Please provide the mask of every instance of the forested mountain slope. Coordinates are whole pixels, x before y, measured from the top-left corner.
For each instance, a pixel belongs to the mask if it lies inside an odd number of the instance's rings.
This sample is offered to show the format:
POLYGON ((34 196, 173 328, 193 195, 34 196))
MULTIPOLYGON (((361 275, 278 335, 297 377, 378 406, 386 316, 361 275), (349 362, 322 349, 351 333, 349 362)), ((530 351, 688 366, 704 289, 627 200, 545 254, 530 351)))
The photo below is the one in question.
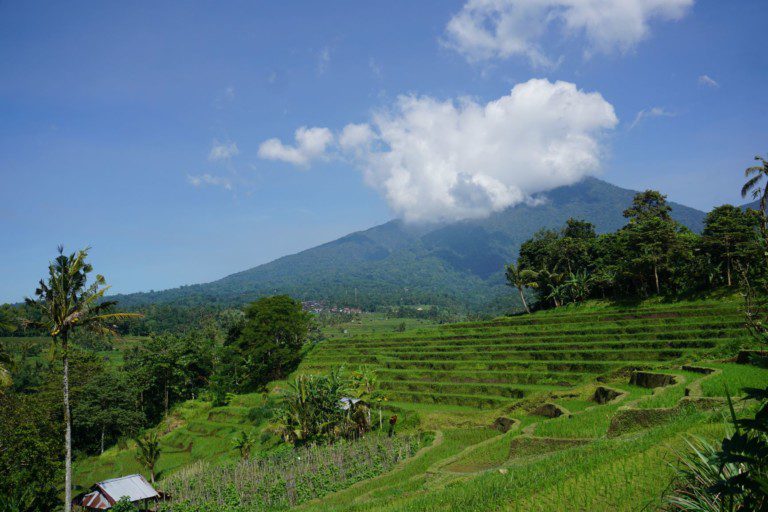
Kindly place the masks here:
MULTIPOLYGON (((267 294, 286 293, 304 300, 323 300, 335 304, 371 308, 375 306, 405 304, 434 304, 473 310, 500 308, 514 300, 504 285, 503 265, 515 259, 521 243, 543 228, 560 228, 570 216, 595 224, 598 233, 613 231, 626 224, 622 214, 631 202, 635 191, 624 189, 594 178, 588 178, 577 184, 555 189, 545 194, 543 203, 535 206, 520 204, 486 218, 453 223, 415 226, 396 220, 339 239, 226 277, 211 283, 188 286, 157 292, 131 294, 116 297, 124 307, 158 303, 185 305, 203 304, 238 305, 267 294)), ((671 202, 675 219, 695 231, 701 230, 704 212, 671 202)))

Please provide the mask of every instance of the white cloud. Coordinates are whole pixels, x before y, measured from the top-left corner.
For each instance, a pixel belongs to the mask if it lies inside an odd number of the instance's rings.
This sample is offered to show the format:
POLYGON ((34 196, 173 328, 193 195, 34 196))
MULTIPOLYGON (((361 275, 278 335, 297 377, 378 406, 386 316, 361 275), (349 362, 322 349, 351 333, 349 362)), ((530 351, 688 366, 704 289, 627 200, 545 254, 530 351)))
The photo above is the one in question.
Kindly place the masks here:
POLYGON ((707 86, 713 88, 718 88, 720 87, 719 83, 709 76, 705 74, 706 75, 701 75, 698 79, 698 83, 701 85, 707 86))
POLYGON ((551 67, 556 63, 547 54, 544 48, 546 38, 553 33, 560 33, 565 36, 583 36, 586 40, 585 54, 623 52, 630 50, 648 35, 650 20, 677 20, 683 17, 693 4, 695 0, 468 0, 460 11, 451 18, 446 27, 444 44, 462 54, 471 62, 516 56, 526 56, 534 66, 551 67))
POLYGON ((236 143, 232 142, 221 142, 214 140, 213 144, 208 156, 208 161, 217 161, 228 160, 240 153, 236 143))
POLYGON ((634 120, 630 126, 631 130, 643 120, 648 118, 663 117, 674 117, 675 113, 667 111, 661 107, 653 107, 648 109, 644 109, 638 112, 634 120))
MULTIPOLYGON (((454 220, 481 217, 521 202, 530 202, 533 194, 571 183, 599 170, 602 157, 601 134, 618 123, 613 106, 599 94, 580 91, 571 83, 535 79, 515 86, 508 95, 484 104, 470 98, 442 101, 426 96, 400 96, 391 109, 375 113, 369 124, 351 124, 344 127, 339 136, 338 150, 363 172, 366 182, 380 191, 396 214, 409 221, 454 220)), ((286 148, 276 138, 263 144, 259 155, 305 164, 309 159, 299 157, 301 142, 294 148, 286 148), (265 144, 277 154, 266 155, 265 144)), ((326 129, 323 148, 330 144, 331 134, 326 129)))
POLYGON ((342 149, 348 151, 367 147, 375 138, 375 134, 368 124, 362 123, 364 124, 349 124, 344 127, 339 137, 339 144, 342 149))
POLYGON ((200 187, 205 185, 220 186, 228 190, 232 190, 232 185, 229 179, 224 177, 207 174, 200 175, 188 175, 187 179, 190 184, 196 187, 200 187))
POLYGON ((313 160, 323 157, 327 148, 333 141, 333 135, 329 129, 320 127, 301 127, 295 131, 295 140, 296 144, 292 146, 283 144, 279 139, 273 138, 261 143, 258 152, 259 157, 266 159, 282 161, 300 166, 306 166, 313 160))

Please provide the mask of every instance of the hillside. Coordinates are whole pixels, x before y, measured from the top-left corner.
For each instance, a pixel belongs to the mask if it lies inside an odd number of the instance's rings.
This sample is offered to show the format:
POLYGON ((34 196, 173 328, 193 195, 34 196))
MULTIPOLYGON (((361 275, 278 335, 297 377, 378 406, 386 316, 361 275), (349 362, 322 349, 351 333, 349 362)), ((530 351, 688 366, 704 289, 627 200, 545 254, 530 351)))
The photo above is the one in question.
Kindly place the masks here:
POLYGON ((721 355, 725 350, 748 344, 751 340, 743 325, 743 314, 736 303, 715 301, 650 305, 638 308, 600 308, 592 311, 577 307, 482 322, 454 324, 402 334, 375 335, 331 340, 321 344, 302 363, 301 371, 322 372, 337 366, 369 365, 378 371, 382 387, 392 401, 402 404, 440 404, 484 408, 502 408, 513 405, 521 399, 545 392, 563 393, 595 378, 631 368, 651 369, 699 359, 707 354, 721 355))
MULTIPOLYGON (((314 346, 297 372, 322 372, 341 364, 352 370, 363 363, 375 368, 386 400, 380 405, 384 419, 397 414, 398 436, 406 440, 420 432, 425 445, 385 470, 357 466, 346 469, 368 477, 327 474, 312 476, 312 492, 285 500, 302 510, 468 510, 616 510, 657 509, 673 475, 670 451, 684 451, 686 436, 718 439, 724 431, 724 382, 733 390, 764 384, 768 371, 727 361, 740 347, 750 346, 738 299, 728 299, 624 306, 599 303, 489 321, 457 324, 393 334, 370 333, 331 340, 314 346), (630 381, 634 370, 649 371, 666 382, 630 381)), ((243 472, 285 455, 268 431, 270 412, 284 384, 276 381, 268 395, 239 395, 220 408, 200 399, 178 405, 161 427, 160 488, 174 490, 175 497, 205 499, 207 506, 180 510, 228 510, 222 488, 254 498, 249 479, 238 477, 232 464, 238 459, 230 441, 243 428, 264 432, 255 448, 262 463, 241 462, 243 472), (226 480, 213 482, 209 474, 226 480)), ((113 474, 140 471, 131 445, 112 447, 104 455, 77 462, 77 480, 81 485, 113 474)), ((298 469, 291 471, 295 478, 303 478, 298 469)), ((269 492, 280 495, 280 485, 269 492)))
MULTIPOLYGON (((436 304, 482 311, 495 311, 514 300, 504 285, 503 266, 517 255, 520 244, 542 228, 560 228, 570 216, 593 222, 599 234, 615 230, 626 224, 622 213, 631 202, 635 191, 624 189, 594 178, 589 178, 577 184, 552 190, 544 195, 544 203, 536 206, 521 204, 483 219, 465 221, 444 225, 408 225, 398 220, 348 235, 337 240, 226 277, 211 283, 188 286, 164 291, 117 296, 122 305, 128 307, 157 303, 188 305, 239 305, 266 294, 286 293, 303 300, 325 300, 331 303, 368 308, 401 304, 436 304)), ((693 230, 701 231, 704 212, 671 202, 675 219, 693 230)))

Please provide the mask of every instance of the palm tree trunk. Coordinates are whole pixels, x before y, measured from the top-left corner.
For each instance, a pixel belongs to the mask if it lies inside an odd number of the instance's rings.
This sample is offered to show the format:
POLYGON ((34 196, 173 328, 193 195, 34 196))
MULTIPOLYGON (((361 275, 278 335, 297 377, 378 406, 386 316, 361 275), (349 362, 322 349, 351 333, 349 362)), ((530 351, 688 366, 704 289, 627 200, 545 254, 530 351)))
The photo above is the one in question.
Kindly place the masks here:
POLYGON ((730 287, 732 286, 731 267, 731 258, 729 253, 727 256, 727 286, 730 287))
POLYGON ((105 426, 103 423, 101 431, 100 444, 100 453, 102 454, 104 453, 105 435, 105 426))
POLYGON ((530 314, 531 312, 529 306, 528 306, 524 296, 523 289, 522 287, 518 287, 519 292, 522 302, 527 313, 530 314))
POLYGON ((70 512, 71 508, 72 494, 72 443, 71 420, 69 397, 69 372, 68 349, 68 343, 67 334, 62 335, 63 363, 63 391, 64 411, 65 433, 65 495, 64 512, 70 512))
POLYGON ((164 410, 166 418, 168 416, 169 406, 169 395, 168 380, 166 377, 164 384, 164 410))
POLYGON ((654 264, 653 268, 654 272, 655 284, 657 294, 660 294, 660 286, 659 281, 658 270, 657 265, 654 264))

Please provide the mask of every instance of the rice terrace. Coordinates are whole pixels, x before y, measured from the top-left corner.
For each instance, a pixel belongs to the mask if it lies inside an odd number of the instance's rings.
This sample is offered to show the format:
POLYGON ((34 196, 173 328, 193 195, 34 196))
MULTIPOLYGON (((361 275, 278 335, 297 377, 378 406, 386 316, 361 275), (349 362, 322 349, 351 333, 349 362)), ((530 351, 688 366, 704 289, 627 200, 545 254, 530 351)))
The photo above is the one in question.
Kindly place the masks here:
POLYGON ((414 512, 559 511, 768 512, 768 169, 765 86, 768 81, 764 1, 642 0, 463 0, 292 2, 9 2, 0 2, 0 250, 0 512, 414 512))

